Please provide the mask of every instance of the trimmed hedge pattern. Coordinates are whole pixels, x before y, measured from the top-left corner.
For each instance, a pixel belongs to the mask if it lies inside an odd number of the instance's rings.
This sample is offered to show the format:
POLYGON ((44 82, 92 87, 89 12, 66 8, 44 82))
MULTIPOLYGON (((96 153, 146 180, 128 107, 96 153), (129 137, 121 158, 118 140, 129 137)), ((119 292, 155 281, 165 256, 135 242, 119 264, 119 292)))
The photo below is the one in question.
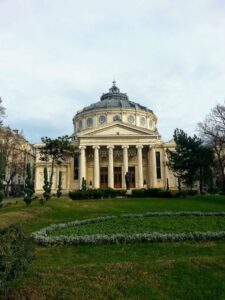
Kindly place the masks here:
POLYGON ((168 242, 191 241, 197 241, 220 240, 225 240, 225 230, 220 232, 201 232, 179 233, 180 234, 172 233, 166 233, 164 234, 155 232, 150 234, 134 234, 130 235, 120 234, 116 234, 108 236, 109 235, 96 235, 74 236, 59 236, 55 237, 43 236, 36 236, 35 238, 39 245, 45 246, 48 245, 78 245, 93 244, 91 245, 100 244, 109 244, 132 243, 141 243, 146 242, 150 243, 159 242, 168 242))
POLYGON ((160 217, 189 216, 196 216, 200 217, 215 216, 225 216, 225 212, 202 212, 194 211, 192 212, 185 211, 181 212, 149 212, 142 214, 123 214, 119 216, 108 216, 89 219, 73 221, 67 223, 53 224, 31 234, 39 245, 57 245, 66 244, 70 245, 93 244, 103 244, 124 243, 153 242, 164 242, 183 241, 187 240, 191 241, 210 240, 225 240, 225 231, 213 232, 201 232, 179 233, 164 233, 166 234, 155 232, 151 233, 135 234, 116 234, 110 235, 98 234, 94 235, 72 236, 66 236, 62 235, 56 236, 49 236, 48 234, 56 230, 63 229, 79 225, 96 223, 114 219, 123 218, 132 218, 155 217, 160 217))

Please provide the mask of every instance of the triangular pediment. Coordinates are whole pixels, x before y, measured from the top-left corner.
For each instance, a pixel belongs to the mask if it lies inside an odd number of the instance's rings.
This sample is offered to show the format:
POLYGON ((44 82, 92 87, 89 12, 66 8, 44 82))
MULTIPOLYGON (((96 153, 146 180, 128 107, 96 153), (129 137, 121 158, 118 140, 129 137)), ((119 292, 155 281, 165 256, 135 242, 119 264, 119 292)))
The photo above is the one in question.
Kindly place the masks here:
POLYGON ((78 134, 79 137, 84 136, 97 136, 95 137, 105 136, 109 137, 111 136, 115 137, 116 136, 149 136, 158 135, 158 134, 154 132, 147 129, 142 128, 135 126, 126 124, 119 122, 115 122, 110 124, 104 125, 104 126, 86 130, 83 131, 78 134))

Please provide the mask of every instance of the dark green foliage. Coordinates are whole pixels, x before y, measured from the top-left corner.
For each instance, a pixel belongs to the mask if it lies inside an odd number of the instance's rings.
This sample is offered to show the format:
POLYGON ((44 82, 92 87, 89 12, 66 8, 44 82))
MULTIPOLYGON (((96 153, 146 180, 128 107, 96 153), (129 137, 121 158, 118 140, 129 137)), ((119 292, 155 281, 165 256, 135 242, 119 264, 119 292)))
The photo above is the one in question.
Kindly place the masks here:
POLYGON ((153 188, 149 189, 141 189, 133 190, 132 193, 133 197, 142 198, 154 197, 159 198, 172 198, 173 196, 172 192, 167 190, 164 190, 156 188, 153 188))
POLYGON ((196 190, 191 189, 189 190, 181 190, 179 193, 179 191, 173 195, 175 196, 173 197, 182 197, 184 198, 190 196, 192 197, 198 195, 198 191, 196 190))
POLYGON ((181 192, 181 181, 179 177, 178 178, 178 191, 181 192))
POLYGON ((51 197, 51 191, 49 186, 48 175, 48 171, 46 166, 44 169, 44 184, 43 188, 44 192, 43 195, 46 201, 48 201, 51 197))
POLYGON ((45 146, 40 148, 40 160, 51 163, 51 169, 49 181, 48 190, 49 195, 51 195, 51 191, 53 182, 53 178, 54 168, 56 164, 59 165, 69 157, 73 155, 74 149, 73 145, 71 143, 71 139, 69 136, 65 135, 66 136, 58 137, 57 139, 53 139, 46 137, 41 139, 45 146))
POLYGON ((34 246, 33 239, 26 236, 22 230, 18 226, 12 225, 6 228, 0 229, 0 293, 4 291, 8 287, 9 287, 13 280, 23 273, 24 273, 28 265, 34 257, 34 246))
MULTIPOLYGON (((105 189, 96 189, 82 190, 78 190, 70 192, 69 193, 69 197, 73 200, 77 200, 94 199, 109 198, 113 198, 117 196, 122 195, 122 193, 121 191, 117 191, 113 189, 109 188, 105 189)), ((123 193, 125 193, 124 190, 123 193)))
POLYGON ((208 193, 211 194, 217 194, 219 191, 217 187, 209 187, 208 189, 208 193))
POLYGON ((82 191, 86 191, 87 190, 86 185, 86 181, 84 177, 82 177, 82 191))
POLYGON ((57 193, 57 197, 60 198, 62 194, 61 190, 62 192, 62 173, 63 172, 59 171, 59 179, 57 193))
MULTIPOLYGON (((84 191, 86 190, 78 190, 69 192, 69 197, 73 200, 97 199, 106 198, 112 198, 116 197, 125 196, 126 191, 123 191, 119 190, 119 191, 109 188, 107 189, 91 189, 84 191)), ((170 198, 174 197, 176 193, 174 192, 155 188, 153 189, 142 189, 132 190, 132 196, 138 198, 146 198, 150 197, 165 198, 170 198)))
POLYGON ((212 175, 211 169, 213 164, 213 150, 208 146, 203 144, 203 141, 196 136, 192 137, 188 136, 184 131, 180 129, 176 129, 174 133, 174 140, 176 144, 176 152, 167 149, 167 153, 169 160, 168 166, 184 184, 188 186, 193 187, 196 181, 199 181, 200 185, 200 193, 203 189, 203 185, 208 183, 211 179, 212 175))
POLYGON ((166 189, 168 192, 170 187, 169 186, 169 179, 167 177, 166 182, 166 189))
POLYGON ((32 179, 32 175, 30 163, 28 163, 26 167, 27 176, 25 181, 24 194, 24 200, 27 205, 29 205, 32 201, 32 197, 34 193, 34 183, 32 179))
POLYGON ((3 200, 4 196, 4 190, 3 181, 0 176, 0 202, 3 200))
POLYGON ((0 191, 0 204, 4 198, 4 192, 0 191))

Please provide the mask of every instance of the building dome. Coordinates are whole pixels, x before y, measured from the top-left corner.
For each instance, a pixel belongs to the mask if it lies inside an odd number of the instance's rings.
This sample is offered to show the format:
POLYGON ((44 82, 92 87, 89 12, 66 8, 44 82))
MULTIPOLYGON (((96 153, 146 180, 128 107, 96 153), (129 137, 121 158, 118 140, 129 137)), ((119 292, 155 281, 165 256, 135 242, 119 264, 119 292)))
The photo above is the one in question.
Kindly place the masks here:
POLYGON ((129 124, 131 125, 148 129, 152 131, 156 131, 156 125, 157 119, 152 110, 149 109, 135 102, 129 100, 129 98, 126 93, 121 93, 119 88, 116 86, 116 82, 113 80, 113 84, 108 93, 103 93, 99 101, 88 106, 77 112, 73 119, 74 127, 74 132, 79 132, 87 129, 99 127, 117 121, 129 124))
POLYGON ((153 111, 139 104, 129 100, 129 98, 126 93, 121 93, 119 88, 116 86, 116 82, 114 80, 113 82, 113 86, 110 88, 108 93, 104 93, 101 97, 99 101, 88 106, 83 108, 82 110, 77 113, 79 114, 85 112, 101 109, 118 108, 124 108, 129 109, 140 110, 152 113, 153 115, 153 111))

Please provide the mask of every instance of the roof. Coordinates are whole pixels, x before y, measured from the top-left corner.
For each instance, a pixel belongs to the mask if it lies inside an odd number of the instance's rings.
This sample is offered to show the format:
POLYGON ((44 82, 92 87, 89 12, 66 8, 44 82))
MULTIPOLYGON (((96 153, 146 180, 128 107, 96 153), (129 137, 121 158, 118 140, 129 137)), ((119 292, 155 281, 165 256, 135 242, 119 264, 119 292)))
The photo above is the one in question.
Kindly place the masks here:
POLYGON ((126 108, 130 109, 141 110, 152 113, 153 115, 153 111, 144 106, 129 100, 129 98, 126 93, 121 93, 119 88, 116 86, 116 82, 114 80, 113 82, 113 86, 110 88, 108 93, 104 93, 101 97, 99 101, 88 106, 83 108, 82 110, 77 113, 78 114, 85 112, 87 112, 100 109, 117 108, 126 108))

